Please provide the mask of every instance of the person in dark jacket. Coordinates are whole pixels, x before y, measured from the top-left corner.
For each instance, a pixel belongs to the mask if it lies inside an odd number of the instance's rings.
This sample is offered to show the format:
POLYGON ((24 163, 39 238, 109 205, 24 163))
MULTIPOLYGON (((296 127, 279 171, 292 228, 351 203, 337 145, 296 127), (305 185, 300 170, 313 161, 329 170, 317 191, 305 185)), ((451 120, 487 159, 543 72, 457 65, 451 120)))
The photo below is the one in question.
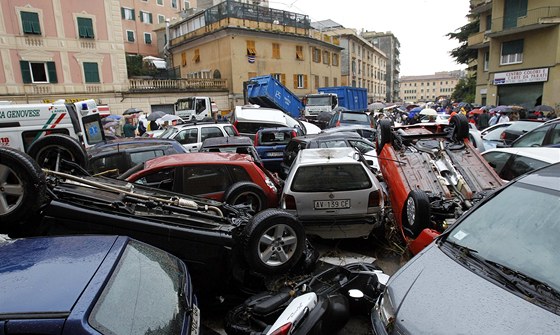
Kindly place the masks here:
POLYGON ((480 130, 487 128, 489 125, 490 116, 489 115, 486 109, 483 109, 482 113, 479 116, 477 120, 477 128, 480 130))

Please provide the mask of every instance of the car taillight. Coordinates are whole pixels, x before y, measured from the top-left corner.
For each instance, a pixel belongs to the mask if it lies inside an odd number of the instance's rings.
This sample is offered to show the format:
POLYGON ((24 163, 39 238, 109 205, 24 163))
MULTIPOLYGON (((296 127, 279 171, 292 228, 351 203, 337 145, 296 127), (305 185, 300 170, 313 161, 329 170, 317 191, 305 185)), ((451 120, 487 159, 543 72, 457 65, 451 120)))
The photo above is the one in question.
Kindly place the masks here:
POLYGON ((290 322, 283 325, 270 334, 273 335, 286 335, 290 333, 290 329, 292 328, 292 323, 290 322))
POLYGON ((297 135, 296 131, 294 130, 292 130, 291 135, 292 138, 296 137, 297 135))
POLYGON ((368 207, 376 207, 380 206, 381 196, 381 192, 379 191, 374 191, 369 194, 368 205, 368 207))
POLYGON ((285 195, 284 200, 285 209, 297 210, 295 199, 293 196, 289 195, 285 195))
POLYGON ((505 140, 506 138, 506 136, 505 132, 502 132, 500 136, 501 139, 505 140))

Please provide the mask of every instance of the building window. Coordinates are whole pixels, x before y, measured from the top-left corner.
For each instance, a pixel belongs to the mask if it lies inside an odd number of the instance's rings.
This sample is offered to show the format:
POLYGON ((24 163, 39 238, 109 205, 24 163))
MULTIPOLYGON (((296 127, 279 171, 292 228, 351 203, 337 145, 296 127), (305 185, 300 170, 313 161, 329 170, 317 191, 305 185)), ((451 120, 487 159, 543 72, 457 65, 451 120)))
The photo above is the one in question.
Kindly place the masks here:
POLYGON ((333 79, 333 86, 336 86, 334 87, 338 86, 338 81, 336 77, 334 78, 333 79))
POLYGON ((303 46, 297 45, 296 48, 296 59, 299 60, 304 60, 303 51, 303 46))
POLYGON ((338 66, 339 64, 339 55, 333 53, 332 56, 332 65, 334 66, 338 66))
POLYGON ((20 61, 20 66, 22 74, 22 78, 24 83, 57 83, 56 67, 54 62, 36 62, 20 61))
POLYGON ((247 40, 246 43, 247 55, 250 56, 255 56, 256 54, 255 41, 253 40, 247 40))
POLYGON ((84 62, 83 65, 85 81, 85 83, 100 83, 98 67, 98 63, 88 62, 84 62))
POLYGON ((491 22, 492 24, 492 17, 491 15, 487 15, 486 18, 486 29, 484 30, 489 31, 491 31, 492 26, 491 22))
POLYGON ((190 1, 186 1, 186 0, 184 1, 184 5, 183 10, 186 10, 190 8, 190 1))
POLYGON ((177 8, 177 0, 171 0, 171 7, 173 8, 177 8))
POLYGON ((152 13, 147 12, 143 11, 140 11, 140 21, 145 23, 152 24, 153 22, 152 17, 152 13))
POLYGON ((123 19, 128 20, 135 20, 135 13, 134 9, 126 8, 122 7, 124 8, 121 8, 121 15, 123 19))
POLYGON ((158 23, 160 24, 165 23, 165 16, 160 14, 158 14, 158 23))
POLYGON ((23 31, 24 34, 33 34, 40 35, 41 33, 40 25, 39 20, 39 14, 35 12, 27 12, 21 11, 23 12, 20 12, 23 31))
POLYGON ((489 51, 486 51, 484 54, 484 60, 483 67, 483 71, 487 72, 489 68, 489 51))
POLYGON ((127 35, 127 41, 130 42, 134 42, 135 40, 135 32, 131 30, 128 30, 126 31, 127 35))
POLYGON ((351 70, 353 75, 357 74, 356 73, 356 62, 353 58, 351 65, 351 70))
POLYGON ((78 17, 77 20, 78 29, 78 33, 80 38, 87 38, 91 39, 94 38, 93 23, 91 18, 86 18, 78 17))
POLYGON ((521 63, 523 60, 523 54, 524 40, 520 39, 521 40, 516 40, 502 43, 501 58, 500 65, 503 65, 521 63))
POLYGON ((195 49, 194 51, 193 62, 198 63, 200 62, 200 51, 199 49, 195 49))
POLYGON ((316 48, 313 48, 313 61, 317 63, 320 63, 321 61, 321 53, 320 49, 316 48))
POLYGON ((330 63, 330 53, 327 51, 323 51, 323 63, 329 65, 330 63))
POLYGON ((144 40, 145 44, 152 44, 152 37, 151 33, 144 33, 144 40))
POLYGON ((181 64, 184 68, 187 64, 187 59, 186 52, 182 51, 184 52, 181 52, 181 64))
POLYGON ((285 81, 286 79, 285 74, 281 73, 271 73, 272 77, 279 81, 282 85, 285 85, 285 81))
POLYGON ((319 77, 318 75, 314 75, 314 89, 318 89, 320 85, 319 81, 319 77))
POLYGON ((302 89, 306 89, 308 86, 308 82, 307 75, 301 74, 295 74, 294 77, 294 88, 302 89))
POLYGON ((278 43, 272 43, 272 58, 279 59, 280 57, 280 44, 278 43))
POLYGON ((158 0, 156 1, 157 5, 162 6, 163 6, 163 0, 158 0))
POLYGON ((324 87, 328 87, 329 85, 329 77, 325 76, 324 79, 324 87))

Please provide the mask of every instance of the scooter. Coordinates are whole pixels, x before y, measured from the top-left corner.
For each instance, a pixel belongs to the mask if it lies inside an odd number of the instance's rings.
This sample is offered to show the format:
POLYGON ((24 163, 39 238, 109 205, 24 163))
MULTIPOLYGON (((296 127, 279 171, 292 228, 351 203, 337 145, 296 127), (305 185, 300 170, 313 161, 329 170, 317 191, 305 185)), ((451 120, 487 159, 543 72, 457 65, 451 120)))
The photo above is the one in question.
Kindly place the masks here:
POLYGON ((372 308, 376 299, 383 290, 389 277, 373 264, 361 263, 354 263, 344 266, 331 266, 312 276, 303 279, 297 282, 286 282, 280 290, 263 292, 250 297, 242 304, 229 311, 225 320, 225 330, 228 335, 277 335, 300 334, 333 334, 341 330, 350 319, 350 315, 361 314, 366 315, 372 308))

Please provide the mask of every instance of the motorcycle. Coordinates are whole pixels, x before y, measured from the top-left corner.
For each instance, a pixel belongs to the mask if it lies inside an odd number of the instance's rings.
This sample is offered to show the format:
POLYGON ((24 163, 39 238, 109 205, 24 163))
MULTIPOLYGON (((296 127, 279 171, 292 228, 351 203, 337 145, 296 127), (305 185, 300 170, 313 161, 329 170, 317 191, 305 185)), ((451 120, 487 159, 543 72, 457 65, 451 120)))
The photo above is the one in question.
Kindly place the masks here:
POLYGON ((225 320, 225 330, 228 335, 277 335, 300 334, 333 334, 341 330, 350 319, 350 315, 367 314, 373 306, 376 299, 383 290, 389 277, 380 268, 373 264, 360 262, 341 266, 333 266, 320 270, 317 274, 306 277, 296 282, 287 281, 277 290, 259 293, 250 297, 242 304, 234 308, 227 313, 225 320))

